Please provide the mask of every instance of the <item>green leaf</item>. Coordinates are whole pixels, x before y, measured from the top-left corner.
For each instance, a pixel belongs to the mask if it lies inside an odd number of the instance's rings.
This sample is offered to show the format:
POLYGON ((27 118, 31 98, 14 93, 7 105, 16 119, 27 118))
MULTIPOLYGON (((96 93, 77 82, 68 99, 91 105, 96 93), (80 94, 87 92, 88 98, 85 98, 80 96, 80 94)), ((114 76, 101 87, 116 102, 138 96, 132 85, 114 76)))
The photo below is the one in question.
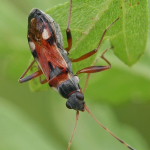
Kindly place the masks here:
MULTIPOLYGON (((149 66, 150 62, 149 45, 147 51, 142 59, 131 69, 129 69, 122 64, 111 52, 106 53, 106 57, 112 64, 111 70, 93 75, 92 76, 89 81, 89 84, 87 88, 87 92, 85 94, 85 98, 92 95, 87 93, 95 93, 92 100, 101 102, 102 101, 106 101, 116 105, 130 100, 134 100, 144 101, 149 100, 149 91, 150 73, 149 66), (140 83, 143 83, 141 88, 140 83), (109 90, 108 87, 112 87, 109 90), (99 90, 101 93, 99 96, 99 90), (119 79, 119 82, 116 80, 119 79)), ((1 73, 3 79, 5 77, 16 82, 27 67, 29 65, 28 60, 31 54, 28 45, 26 37, 27 23, 27 13, 25 14, 18 9, 13 5, 8 5, 8 1, 4 1, 1 6, 2 22, 0 30, 2 34, 0 35, 2 42, 0 43, 1 49, 0 53, 1 61, 0 59, 1 69, 1 73), (4 8, 9 8, 9 12, 4 8), (3 35, 9 35, 9 42, 8 37, 3 35), (10 20, 10 11, 12 16, 10 20), (21 30, 23 32, 17 32, 21 30)), ((56 7, 52 9, 50 15, 54 17, 54 18, 60 25, 62 24, 65 26, 62 26, 65 45, 67 47, 65 31, 67 22, 69 3, 67 3, 65 7, 61 5, 56 7), (57 11, 61 11, 61 13, 57 13, 57 11), (62 14, 63 18, 60 14, 62 14)), ((49 89, 48 84, 41 85, 38 79, 31 81, 30 86, 33 92, 34 91, 49 89)), ((78 63, 73 63, 74 72, 78 71, 77 70, 89 65, 93 62, 94 57, 78 63)), ((75 17, 71 21, 71 29, 73 29, 72 27, 75 22, 78 21, 78 26, 86 24, 81 20, 87 17, 85 17, 78 15, 71 14, 75 17), (73 21, 76 16, 83 17, 78 20, 73 21)), ((71 57, 73 57, 73 52, 76 56, 73 58, 80 56, 86 52, 86 48, 85 50, 83 46, 82 52, 79 48, 71 52, 71 57)), ((119 24, 120 19, 116 24, 109 29, 107 34, 114 29, 117 24, 119 24)), ((97 35, 97 43, 101 35, 98 32, 93 35, 97 35)), ((108 47, 108 45, 104 47, 102 44, 101 51, 108 47)), ((76 43, 73 38, 73 47, 75 47, 76 43)), ((82 83, 82 77, 81 79, 81 86, 83 89, 84 85, 82 83)), ((73 1, 73 9, 75 5, 76 1, 73 1)), ((102 34, 103 30, 107 25, 102 29, 100 28, 102 34)), ((72 37, 76 39, 76 33, 72 37)), ((103 61, 98 64, 102 65, 103 61)), ((99 55, 103 52, 99 51, 99 55)), ((104 21, 107 21, 107 16, 104 21)), ((85 43, 89 44, 91 41, 85 43)), ((75 40, 79 43, 80 41, 75 40)), ((37 70, 36 66, 34 69, 37 70)), ((96 43, 94 47, 92 48, 96 47, 96 43)), ((92 49, 91 47, 88 50, 92 49)), ((140 2, 138 6, 140 6, 140 2)), ((106 35, 105 40, 107 36, 106 35)))
MULTIPOLYGON (((131 65, 138 61, 144 51, 146 47, 148 28, 148 18, 147 1, 138 2, 137 0, 131 1, 105 1, 101 2, 97 1, 92 2, 87 0, 88 1, 73 1, 70 29, 71 28, 73 40, 73 46, 70 53, 70 58, 77 58, 82 55, 97 47, 100 38, 105 28, 109 25, 119 16, 120 18, 108 31, 104 39, 105 42, 108 38, 111 44, 114 48, 114 51, 117 56, 128 65, 131 65), (143 19, 139 21, 138 17, 143 19), (139 10, 142 9, 142 11, 139 10)), ((68 15, 69 3, 65 3, 65 4, 55 7, 46 12, 53 17, 56 22, 60 25, 64 39, 64 47, 67 47, 66 38, 66 34, 65 32, 67 23, 68 15)), ((91 65, 95 58, 95 55, 85 60, 77 63, 73 63, 73 69, 74 73, 79 70, 83 68, 91 65)), ((49 86, 42 86, 38 84, 38 80, 34 80, 30 82, 30 86, 32 90, 39 90, 44 89, 49 86)), ((121 63, 118 60, 116 64, 117 65, 121 63)), ((99 51, 98 56, 101 55, 99 51)), ((113 64, 114 60, 111 61, 113 64)))
MULTIPOLYGON (((71 20, 70 28, 71 28, 73 39, 73 46, 71 52, 71 58, 76 58, 96 48, 104 30, 118 17, 120 18, 108 31, 103 40, 109 39, 111 44, 114 48, 114 53, 125 63, 130 66, 137 62, 144 52, 146 48, 148 31, 148 12, 147 1, 145 0, 139 2, 138 0, 123 1, 113 0, 101 0, 103 1, 95 0, 94 2, 90 0, 84 0, 80 1, 74 0, 73 2, 71 20)), ((63 34, 65 47, 67 46, 66 41, 66 37, 65 33, 68 16, 69 3, 65 3, 49 10, 47 13, 54 18, 54 19, 60 26, 63 34)), ((75 70, 80 69, 91 64, 95 57, 90 58, 74 65, 75 70)))

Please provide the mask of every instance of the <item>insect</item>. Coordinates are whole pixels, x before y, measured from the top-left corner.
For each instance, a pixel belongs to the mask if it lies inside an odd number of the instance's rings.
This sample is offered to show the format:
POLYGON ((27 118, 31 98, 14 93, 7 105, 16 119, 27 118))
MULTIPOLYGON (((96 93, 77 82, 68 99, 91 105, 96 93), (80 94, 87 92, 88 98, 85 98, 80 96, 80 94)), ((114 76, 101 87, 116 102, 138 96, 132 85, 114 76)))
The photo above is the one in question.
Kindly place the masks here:
POLYGON ((19 80, 20 83, 26 82, 37 77, 40 77, 43 73, 45 77, 44 81, 40 79, 40 84, 48 83, 51 88, 55 89, 62 97, 67 98, 66 107, 70 109, 74 109, 76 112, 76 120, 74 129, 68 146, 68 150, 70 150, 70 148, 76 127, 79 116, 79 111, 86 111, 93 117, 95 121, 114 137, 123 144, 130 149, 135 150, 117 137, 100 123, 93 115, 85 103, 84 99, 84 95, 83 95, 87 85, 90 73, 94 73, 110 69, 111 65, 110 63, 104 56, 108 49, 107 49, 102 53, 101 58, 107 62, 109 66, 92 66, 79 70, 74 76, 72 69, 72 63, 75 62, 81 61, 88 58, 97 52, 101 44, 105 34, 107 31, 119 18, 118 18, 104 30, 104 31, 97 47, 97 48, 78 58, 74 59, 68 59, 68 53, 72 46, 72 38, 70 28, 70 23, 72 4, 72 0, 70 0, 69 14, 66 32, 67 38, 68 47, 64 49, 63 47, 62 36, 59 25, 48 15, 38 9, 32 9, 29 15, 28 20, 28 41, 31 52, 35 60, 30 64, 26 70, 22 75, 19 80), (86 73, 88 74, 85 86, 83 92, 79 85, 79 80, 78 75, 82 73, 86 73), (38 65, 38 69, 39 70, 28 76, 24 77, 29 70, 36 61, 38 65))

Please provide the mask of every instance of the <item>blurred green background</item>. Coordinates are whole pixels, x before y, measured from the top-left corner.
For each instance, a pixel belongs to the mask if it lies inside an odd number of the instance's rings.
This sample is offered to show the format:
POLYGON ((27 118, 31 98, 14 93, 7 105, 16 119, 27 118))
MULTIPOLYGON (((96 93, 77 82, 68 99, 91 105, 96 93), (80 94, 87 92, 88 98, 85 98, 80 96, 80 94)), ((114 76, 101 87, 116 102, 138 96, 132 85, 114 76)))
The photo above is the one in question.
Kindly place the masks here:
MULTIPOLYGON (((66 2, 66 0, 46 0, 42 1, 38 0, 28 0, 24 1, 16 0, 0 0, 0 71, 0 138, 0 150, 37 150, 66 149, 75 123, 75 111, 69 110, 65 107, 66 100, 62 99, 53 89, 37 92, 31 92, 28 83, 22 84, 18 84, 18 79, 27 67, 31 56, 28 45, 27 38, 27 21, 28 15, 31 9, 36 7, 44 11, 58 4, 66 2)), ((150 116, 149 118, 150 110, 150 36, 149 35, 146 51, 140 61, 130 68, 123 63, 111 52, 107 57, 112 63, 112 68, 108 71, 101 73, 91 75, 87 90, 85 93, 85 101, 93 113, 100 121, 103 124, 119 137, 138 150, 146 150, 150 149, 150 116)), ((71 148, 73 150, 77 149, 82 150, 84 149, 89 150, 92 148, 95 150, 114 150, 119 149, 124 150, 128 149, 117 141, 96 124, 92 118, 86 113, 80 113, 80 115, 78 124, 71 148)), ((84 80, 83 76, 81 82, 81 86, 83 87, 84 80)), ((105 49, 104 45, 101 49, 105 49)))

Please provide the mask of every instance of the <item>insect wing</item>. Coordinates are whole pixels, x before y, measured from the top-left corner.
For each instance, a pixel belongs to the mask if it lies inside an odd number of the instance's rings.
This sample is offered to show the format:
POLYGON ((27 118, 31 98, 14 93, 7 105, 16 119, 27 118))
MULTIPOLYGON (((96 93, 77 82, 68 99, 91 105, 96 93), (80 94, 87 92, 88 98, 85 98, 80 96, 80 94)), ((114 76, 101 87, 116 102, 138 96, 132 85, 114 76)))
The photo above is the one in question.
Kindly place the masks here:
POLYGON ((51 47, 49 49, 42 47, 41 47, 37 45, 36 48, 37 55, 35 56, 39 56, 35 58, 41 69, 48 80, 49 80, 51 76, 50 73, 52 70, 52 69, 56 68, 56 67, 60 69, 60 70, 66 68, 67 66, 66 62, 65 62, 60 53, 57 47, 53 46, 49 46, 51 47))
POLYGON ((66 62, 61 54, 61 50, 56 43, 57 43, 57 37, 55 32, 54 23, 52 19, 48 18, 46 14, 41 11, 37 9, 33 9, 29 15, 28 22, 28 40, 31 52, 36 61, 43 72, 47 79, 48 80, 50 79, 50 75, 51 69, 56 67, 62 69, 66 68, 67 67, 67 63, 66 62))

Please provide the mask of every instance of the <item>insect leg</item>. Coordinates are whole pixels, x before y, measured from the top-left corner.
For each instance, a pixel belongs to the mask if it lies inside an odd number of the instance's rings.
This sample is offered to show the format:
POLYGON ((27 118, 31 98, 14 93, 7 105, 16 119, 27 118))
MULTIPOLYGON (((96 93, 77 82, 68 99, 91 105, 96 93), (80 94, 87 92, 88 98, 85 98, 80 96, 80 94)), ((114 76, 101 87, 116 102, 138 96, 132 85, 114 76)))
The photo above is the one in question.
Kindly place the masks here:
POLYGON ((24 78, 23 78, 29 70, 33 65, 35 62, 35 60, 32 61, 32 62, 21 76, 19 79, 20 84, 21 83, 26 82, 36 77, 37 77, 42 74, 42 71, 40 70, 24 78))
MULTIPOLYGON (((88 82, 90 77, 90 73, 88 73, 86 79, 86 80, 82 94, 83 93, 84 94, 87 87, 88 82)), ((98 60, 97 58, 92 65, 92 66, 96 64, 98 60)))
POLYGON ((20 84, 21 83, 26 82, 39 76, 43 74, 41 70, 37 71, 30 75, 26 77, 22 78, 19 79, 20 84))
POLYGON ((81 92, 84 94, 87 87, 90 76, 90 73, 88 73, 86 79, 86 80, 83 91, 81 92))
POLYGON ((108 66, 93 66, 87 67, 78 71, 76 74, 77 75, 79 75, 81 73, 94 73, 106 70, 111 68, 111 64, 104 56, 104 54, 108 51, 106 50, 112 49, 112 47, 107 49, 101 54, 103 55, 99 56, 108 63, 108 66))
POLYGON ((119 18, 116 19, 116 20, 105 29, 100 40, 98 45, 97 48, 87 53, 76 59, 71 59, 72 62, 76 62, 81 61, 85 59, 86 59, 91 56, 97 52, 100 46, 105 35, 107 31, 119 18))
POLYGON ((47 83, 48 82, 47 79, 41 80, 41 75, 39 78, 40 83, 43 84, 47 83))
POLYGON ((33 65, 35 62, 35 61, 34 59, 25 71, 21 76, 19 79, 19 80, 23 78, 29 70, 33 65))
MULTIPOLYGON (((47 79, 43 79, 42 81, 41 76, 39 76, 39 82, 42 84, 44 84, 48 82, 47 79)), ((40 67, 38 65, 38 70, 40 70, 40 67)))
POLYGON ((44 84, 48 82, 47 79, 43 79, 42 81, 41 76, 39 76, 39 82, 42 84, 44 84))
POLYGON ((67 37, 68 47, 64 49, 67 51, 69 51, 71 49, 72 45, 72 40, 71 31, 69 27, 70 25, 71 14, 72 4, 72 0, 70 0, 69 14, 68 19, 67 27, 66 32, 67 37))

